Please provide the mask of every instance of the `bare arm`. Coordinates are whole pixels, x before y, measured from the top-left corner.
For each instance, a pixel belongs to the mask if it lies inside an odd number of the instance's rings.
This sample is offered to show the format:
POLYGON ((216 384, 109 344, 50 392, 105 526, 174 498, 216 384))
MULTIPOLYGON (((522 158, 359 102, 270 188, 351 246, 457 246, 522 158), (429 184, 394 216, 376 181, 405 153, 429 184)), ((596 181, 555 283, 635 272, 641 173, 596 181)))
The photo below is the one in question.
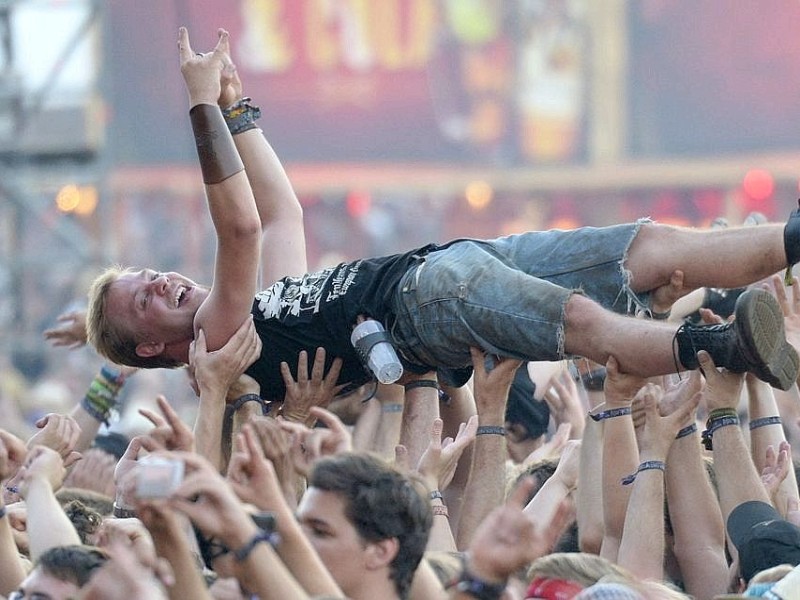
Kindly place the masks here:
MULTIPOLYGON (((762 473, 766 465, 765 461, 770 445, 775 453, 787 439, 780 419, 780 414, 775 397, 770 386, 748 374, 745 379, 748 396, 748 401, 750 425, 750 440, 751 456, 758 472, 762 473), (774 422, 775 417, 778 421, 774 422)), ((800 498, 794 469, 788 469, 786 476, 779 484, 775 497, 779 505, 775 506, 782 515, 786 515, 786 502, 788 498, 800 498)))
MULTIPOLYGON (((233 139, 243 163, 254 196, 262 230, 262 268, 261 273, 264 284, 268 285, 286 275, 299 276, 307 271, 306 251, 302 208, 293 190, 287 175, 277 155, 261 130, 254 127, 233 135, 233 139)), ((223 72, 222 87, 218 105, 224 109, 243 101, 243 87, 236 70, 223 72)), ((227 56, 231 55, 228 39, 223 39, 222 50, 227 56)))
MULTIPOLYGON (((724 524, 717 499, 709 479, 703 459, 699 432, 695 431, 684 435, 674 441, 667 456, 666 492, 674 539, 674 553, 679 564, 687 592, 699 599, 707 599, 724 592, 728 582, 728 571, 724 551, 724 524)), ((701 384, 699 371, 695 371, 674 390, 676 395, 674 408, 690 400, 690 395, 700 393, 701 384)), ((683 425, 688 427, 693 423, 695 415, 691 414, 683 425)), ((668 390, 667 395, 674 391, 668 390)))
POLYGON ((251 310, 259 268, 261 225, 252 190, 244 170, 244 166, 217 103, 221 93, 221 80, 223 71, 231 68, 229 59, 224 52, 228 37, 227 32, 221 32, 217 46, 211 53, 197 54, 191 49, 187 29, 181 28, 179 34, 180 64, 189 97, 190 115, 206 190, 207 202, 217 239, 217 248, 212 289, 195 316, 195 333, 200 327, 205 331, 209 350, 217 350, 234 334, 251 310))
MULTIPOLYGON (((603 453, 602 481, 604 528, 604 536, 601 548, 601 556, 616 561, 622 537, 626 512, 631 491, 630 486, 622 486, 620 482, 623 478, 636 470, 639 459, 633 423, 630 413, 603 419, 603 453)), ((620 373, 615 359, 613 357, 608 360, 605 387, 606 403, 596 409, 596 413, 630 409, 634 396, 644 384, 644 379, 620 373)))
POLYGON ((663 389, 650 383, 644 389, 645 424, 641 436, 640 464, 631 484, 632 491, 625 519, 624 531, 619 550, 618 563, 643 579, 663 580, 663 568, 665 544, 663 515, 665 464, 670 449, 677 433, 695 410, 701 395, 696 394, 689 400, 684 402, 668 416, 661 416, 658 405, 663 389), (661 468, 647 468, 655 465, 661 468))
POLYGON ((484 352, 471 347, 472 362, 475 370, 474 379, 474 392, 478 418, 478 435, 475 441, 473 459, 473 470, 465 490, 465 497, 470 499, 463 506, 458 528, 457 544, 460 549, 469 545, 478 527, 492 510, 501 505, 504 499, 506 449, 505 434, 505 411, 511 384, 521 361, 505 358, 499 359, 492 370, 487 371, 484 352))

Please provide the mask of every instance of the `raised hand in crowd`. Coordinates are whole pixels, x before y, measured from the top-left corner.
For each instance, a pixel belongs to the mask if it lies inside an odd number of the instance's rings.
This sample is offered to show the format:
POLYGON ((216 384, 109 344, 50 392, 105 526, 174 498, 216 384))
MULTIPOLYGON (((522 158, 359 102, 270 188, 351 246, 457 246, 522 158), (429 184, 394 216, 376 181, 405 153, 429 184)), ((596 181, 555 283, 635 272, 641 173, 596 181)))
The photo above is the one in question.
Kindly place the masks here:
POLYGON ((56 347, 65 346, 72 350, 84 346, 87 342, 86 319, 86 310, 73 310, 60 314, 57 319, 58 325, 44 331, 44 338, 49 341, 56 347))
POLYGON ((301 351, 298 357, 296 381, 292 374, 289 366, 286 362, 281 362, 281 372, 286 388, 286 392, 283 404, 281 408, 281 415, 287 420, 305 424, 310 426, 314 424, 314 419, 310 411, 312 407, 327 407, 333 398, 344 386, 337 383, 342 363, 340 358, 334 358, 329 369, 325 373, 326 350, 320 346, 316 351, 310 375, 308 369, 308 355, 305 351, 301 351))
POLYGON ((236 441, 236 449, 231 458, 227 478, 240 500, 254 506, 262 511, 267 511, 275 516, 276 530, 281 540, 276 550, 292 574, 309 594, 326 594, 337 588, 335 583, 314 550, 294 515, 296 506, 286 500, 272 463, 265 453, 266 449, 258 435, 254 423, 248 423, 243 428, 236 441))
POLYGON ((526 467, 537 463, 544 460, 560 457, 565 447, 571 438, 572 424, 567 422, 558 425, 553 435, 538 448, 532 451, 524 460, 521 464, 522 470, 526 467))
POLYGON ((564 369, 552 376, 542 399, 547 403, 556 426, 566 423, 570 423, 570 439, 582 439, 586 409, 577 385, 569 370, 564 369))
POLYGON ((195 437, 190 428, 179 416, 171 406, 163 395, 158 395, 156 399, 159 408, 162 414, 160 415, 151 410, 143 408, 139 409, 139 413, 150 421, 155 427, 144 435, 151 440, 154 446, 160 449, 193 452, 195 448, 195 437))
MULTIPOLYGON (((530 494, 534 484, 531 478, 522 480, 512 492, 503 505, 494 509, 481 524, 476 531, 466 553, 465 567, 460 579, 477 579, 502 591, 508 580, 514 573, 550 551, 570 519, 569 509, 565 504, 559 507, 551 521, 544 527, 538 527, 523 513, 523 508, 530 494)), ((463 599, 472 598, 470 594, 460 593, 457 586, 451 594, 451 598, 463 599)))
POLYGON ((347 428, 339 418, 329 411, 320 407, 310 407, 309 416, 322 422, 326 427, 311 428, 298 422, 280 420, 281 427, 291 435, 291 450, 293 463, 297 472, 304 476, 308 475, 314 463, 322 457, 352 451, 352 437, 347 428))
POLYGON ((784 494, 781 494, 781 487, 793 466, 791 458, 791 447, 788 442, 782 441, 777 449, 771 445, 767 447, 765 454, 764 465, 760 472, 761 480, 771 499, 772 503, 781 514, 785 516, 788 511, 787 506, 788 497, 784 494))
POLYGON ((663 392, 659 386, 649 383, 643 389, 645 420, 639 440, 639 467, 623 480, 623 484, 632 488, 626 511, 623 533, 618 554, 618 563, 643 579, 663 580, 663 567, 665 547, 663 516, 664 494, 664 482, 667 456, 678 432, 693 415, 700 400, 700 394, 695 394, 667 416, 661 416, 658 405, 663 392))
POLYGON ((282 428, 280 421, 271 417, 257 416, 249 419, 246 425, 250 427, 257 435, 265 456, 272 464, 281 489, 287 502, 292 508, 296 508, 303 481, 299 476, 295 468, 292 456, 292 446, 290 433, 282 428))
POLYGON ((263 598, 297 598, 301 600, 309 596, 274 551, 267 532, 262 531, 250 517, 236 495, 233 489, 208 461, 194 454, 179 452, 166 454, 172 458, 183 460, 186 468, 186 477, 169 499, 169 506, 187 515, 206 536, 216 538, 234 553, 242 586, 263 598))
POLYGON ((29 449, 35 446, 45 446, 54 450, 64 459, 65 465, 69 466, 81 458, 80 453, 73 451, 81 435, 81 429, 76 420, 69 415, 50 413, 35 421, 35 425, 39 430, 26 442, 29 449))
POLYGON ((494 508, 501 505, 504 498, 507 451, 505 443, 505 414, 509 391, 517 369, 523 364, 520 360, 491 356, 476 348, 470 348, 471 357, 474 370, 473 383, 475 403, 478 417, 478 425, 473 457, 473 470, 463 494, 471 500, 463 505, 457 535, 458 548, 468 545, 476 528, 494 508))
POLYGON ((55 493, 62 485, 66 472, 62 457, 53 449, 43 446, 35 446, 29 450, 25 463, 20 470, 19 492, 26 503, 27 513, 27 531, 30 549, 30 558, 35 561, 41 554, 50 548, 63 545, 81 544, 80 537, 56 498, 55 493))
POLYGON ((435 419, 430 429, 430 442, 415 468, 416 473, 422 478, 429 490, 445 491, 452 480, 460 459, 465 451, 475 440, 478 423, 478 418, 475 414, 466 422, 459 425, 458 433, 455 439, 449 438, 442 439, 443 421, 439 418, 435 419))
POLYGON ((117 462, 116 457, 99 448, 90 448, 82 453, 82 459, 74 464, 69 471, 64 482, 64 487, 71 487, 94 491, 113 498, 115 494, 114 474, 117 462))

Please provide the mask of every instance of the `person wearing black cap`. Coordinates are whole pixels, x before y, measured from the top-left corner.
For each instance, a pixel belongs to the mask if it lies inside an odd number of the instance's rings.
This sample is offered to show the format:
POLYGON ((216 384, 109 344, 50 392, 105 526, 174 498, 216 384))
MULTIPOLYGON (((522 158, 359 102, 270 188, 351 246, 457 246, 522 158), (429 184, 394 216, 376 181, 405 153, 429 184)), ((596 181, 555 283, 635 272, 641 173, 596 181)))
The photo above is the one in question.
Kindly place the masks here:
POLYGON ((699 352, 698 358, 706 380, 704 395, 709 414, 703 439, 713 452, 720 506, 730 542, 738 555, 740 585, 742 590, 754 575, 762 570, 782 564, 800 565, 800 528, 784 519, 771 505, 769 496, 751 459, 736 411, 743 386, 744 375, 717 369, 707 353, 699 352))
POLYGON ((759 572, 778 565, 787 564, 795 566, 800 564, 800 527, 784 519, 773 506, 762 501, 755 500, 744 502, 733 509, 728 518, 727 527, 729 536, 739 555, 739 573, 744 581, 748 582, 759 572))

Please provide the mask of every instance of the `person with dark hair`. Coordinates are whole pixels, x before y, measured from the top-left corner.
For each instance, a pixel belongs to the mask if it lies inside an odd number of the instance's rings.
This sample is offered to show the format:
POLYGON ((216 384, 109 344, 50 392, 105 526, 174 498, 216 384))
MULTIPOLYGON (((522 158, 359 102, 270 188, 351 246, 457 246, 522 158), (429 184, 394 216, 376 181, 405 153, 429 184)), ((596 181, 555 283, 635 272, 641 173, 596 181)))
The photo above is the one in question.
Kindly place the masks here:
POLYGON ((33 569, 22 582, 17 590, 9 594, 9 600, 21 600, 25 598, 46 598, 50 600, 68 600, 75 597, 80 589, 89 581, 95 571, 103 566, 107 560, 107 555, 98 548, 82 545, 55 546, 43 553, 36 562, 33 569))
POLYGON ((379 598, 386 600, 407 598, 414 574, 424 554, 433 518, 429 502, 421 485, 393 468, 379 458, 368 454, 347 453, 322 459, 315 463, 308 482, 309 486, 298 506, 297 515, 313 546, 343 592, 353 600, 368 600, 379 598))

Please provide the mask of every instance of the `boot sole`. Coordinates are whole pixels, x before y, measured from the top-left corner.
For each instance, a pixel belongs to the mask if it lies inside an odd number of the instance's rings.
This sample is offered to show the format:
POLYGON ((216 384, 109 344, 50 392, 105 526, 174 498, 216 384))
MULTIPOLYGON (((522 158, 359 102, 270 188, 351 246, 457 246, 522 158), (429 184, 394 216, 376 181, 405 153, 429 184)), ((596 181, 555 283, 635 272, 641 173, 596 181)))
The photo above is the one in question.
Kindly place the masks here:
POLYGON ((784 315, 777 301, 768 291, 754 289, 746 292, 739 297, 735 309, 735 324, 738 340, 744 354, 751 366, 750 370, 760 379, 781 390, 788 390, 796 382, 800 368, 800 358, 794 348, 785 340, 784 315))

